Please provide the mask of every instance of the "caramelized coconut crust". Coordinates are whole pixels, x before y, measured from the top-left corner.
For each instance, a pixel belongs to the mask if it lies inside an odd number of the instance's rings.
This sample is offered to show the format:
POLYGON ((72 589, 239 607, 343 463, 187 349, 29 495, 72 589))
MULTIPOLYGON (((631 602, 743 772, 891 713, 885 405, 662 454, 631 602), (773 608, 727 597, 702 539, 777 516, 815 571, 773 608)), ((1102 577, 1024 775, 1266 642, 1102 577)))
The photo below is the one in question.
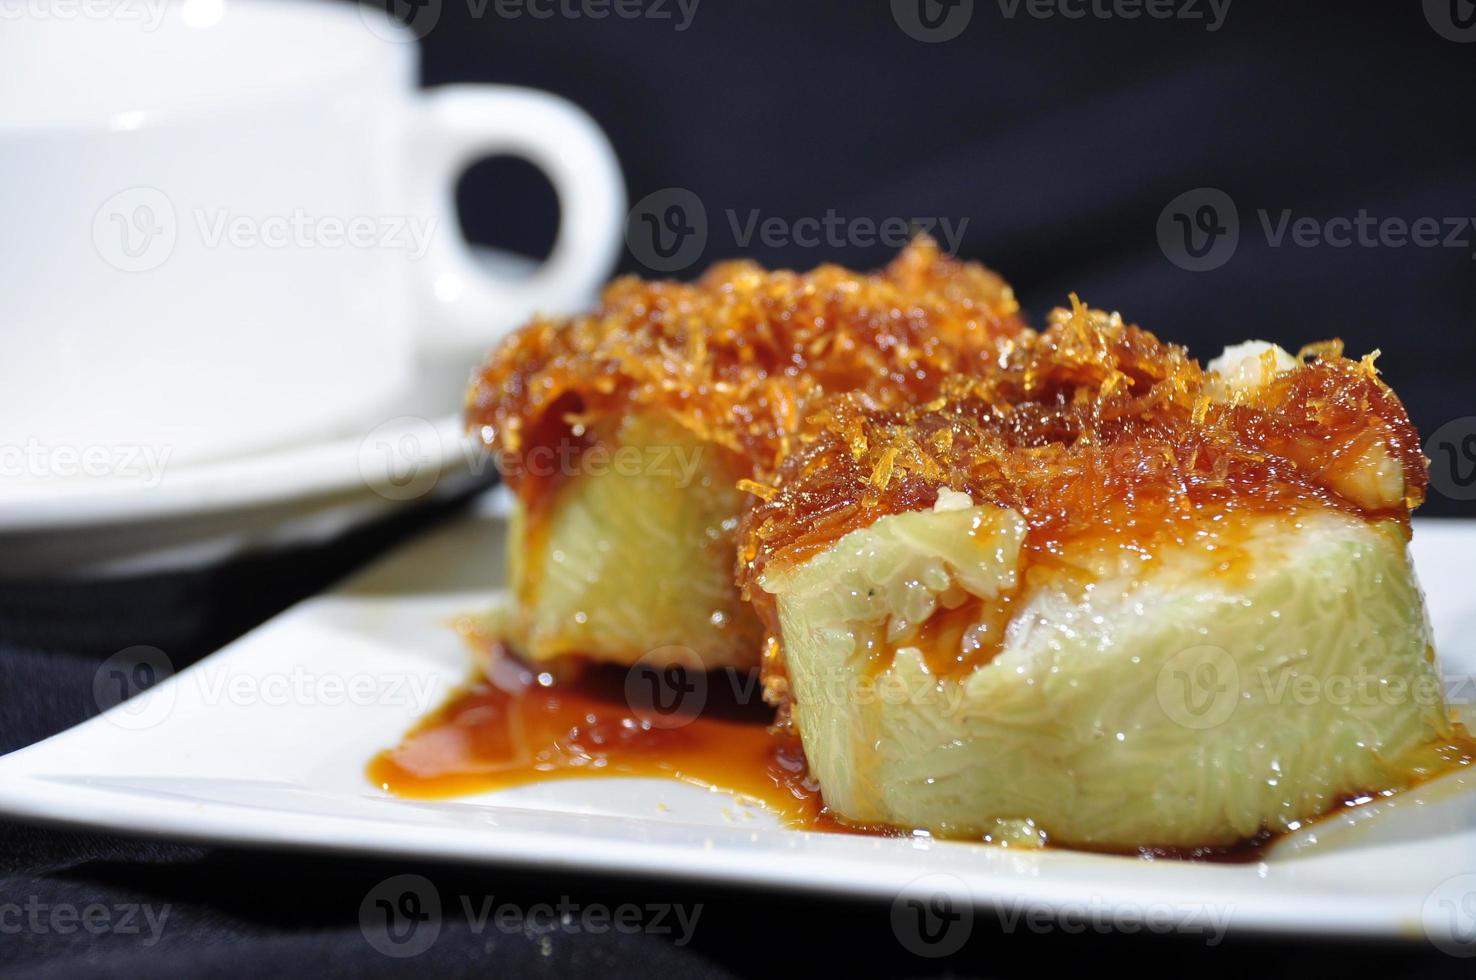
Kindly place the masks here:
MULTIPOLYGON (((581 438, 602 421, 647 409, 665 414, 701 439, 733 454, 738 472, 765 473, 787 454, 806 405, 821 395, 867 387, 889 387, 931 398, 947 374, 973 371, 994 352, 997 340, 1023 330, 1013 293, 1000 277, 980 265, 953 260, 925 236, 912 243, 880 274, 858 274, 830 264, 806 273, 768 272, 749 260, 718 263, 695 283, 650 282, 631 277, 612 282, 595 312, 571 319, 534 321, 494 350, 468 391, 466 422, 505 463, 515 463, 533 447, 581 438)), ((540 495, 525 466, 503 465, 508 482, 526 503, 540 495)))
POLYGON ((760 498, 741 524, 737 580, 770 629, 765 670, 782 670, 773 601, 756 582, 766 569, 805 560, 852 530, 870 525, 883 516, 933 507, 943 487, 968 494, 974 503, 1014 508, 1029 525, 1021 560, 1038 569, 1070 567, 1086 543, 1137 549, 1147 561, 1163 543, 1186 543, 1199 528, 1234 511, 1290 513, 1302 508, 1325 507, 1407 523, 1409 512, 1423 500, 1428 475, 1418 436, 1399 400, 1377 375, 1371 355, 1357 362, 1343 357, 1337 340, 1304 348, 1291 370, 1266 372, 1266 382, 1235 390, 1176 347, 1110 313, 1085 308, 1073 297, 1073 309, 1053 311, 1045 332, 1026 331, 1005 345, 993 367, 975 376, 947 378, 935 400, 918 406, 886 392, 828 398, 808 416, 796 449, 767 484, 752 488, 760 498))

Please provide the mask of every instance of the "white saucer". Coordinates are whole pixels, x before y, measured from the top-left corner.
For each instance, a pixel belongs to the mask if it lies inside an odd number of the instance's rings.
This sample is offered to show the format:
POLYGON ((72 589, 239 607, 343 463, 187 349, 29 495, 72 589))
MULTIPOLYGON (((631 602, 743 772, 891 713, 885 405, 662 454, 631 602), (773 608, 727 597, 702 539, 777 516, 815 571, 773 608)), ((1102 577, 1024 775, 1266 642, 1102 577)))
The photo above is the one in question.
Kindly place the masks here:
MULTIPOLYGON (((461 429, 461 394, 481 352, 422 363, 407 393, 356 424, 308 442, 226 459, 143 467, 128 475, 0 479, 0 578, 20 578, 140 574, 208 563, 254 548, 321 541, 400 506, 448 497, 490 477, 490 461, 461 429)), ((479 257, 501 277, 526 276, 533 262, 520 256, 480 248, 479 257)))
POLYGON ((133 575, 208 564, 247 550, 323 541, 399 507, 448 497, 489 476, 490 462, 463 433, 459 414, 426 417, 392 408, 383 421, 366 423, 359 432, 240 458, 164 468, 158 480, 85 478, 0 484, 0 547, 6 555, 0 574, 7 578, 133 575))
POLYGON ((392 502, 424 496, 427 480, 467 464, 474 457, 461 431, 460 418, 453 414, 430 418, 398 411, 379 424, 353 433, 236 458, 165 467, 156 481, 146 476, 38 479, 0 483, 0 535, 82 528, 164 518, 183 518, 360 490, 373 492, 392 502))

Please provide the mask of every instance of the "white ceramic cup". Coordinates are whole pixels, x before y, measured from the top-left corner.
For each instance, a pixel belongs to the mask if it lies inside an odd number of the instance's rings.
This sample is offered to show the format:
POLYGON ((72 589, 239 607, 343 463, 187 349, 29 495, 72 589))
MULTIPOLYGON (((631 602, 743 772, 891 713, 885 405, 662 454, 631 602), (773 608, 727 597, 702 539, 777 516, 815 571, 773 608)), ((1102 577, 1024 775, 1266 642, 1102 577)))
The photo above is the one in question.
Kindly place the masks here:
POLYGON ((532 311, 560 311, 585 300, 616 262, 624 210, 623 182, 612 149, 592 119, 565 101, 540 91, 486 84, 418 90, 415 36, 379 12, 345 3, 262 0, 0 0, 0 354, 0 445, 79 454, 133 445, 168 451, 172 461, 224 457, 345 431, 402 394, 426 352, 472 356, 532 311), (455 179, 472 161, 494 155, 523 156, 544 171, 559 197, 561 220, 553 253, 525 282, 495 279, 477 263, 459 229, 453 198, 455 179))

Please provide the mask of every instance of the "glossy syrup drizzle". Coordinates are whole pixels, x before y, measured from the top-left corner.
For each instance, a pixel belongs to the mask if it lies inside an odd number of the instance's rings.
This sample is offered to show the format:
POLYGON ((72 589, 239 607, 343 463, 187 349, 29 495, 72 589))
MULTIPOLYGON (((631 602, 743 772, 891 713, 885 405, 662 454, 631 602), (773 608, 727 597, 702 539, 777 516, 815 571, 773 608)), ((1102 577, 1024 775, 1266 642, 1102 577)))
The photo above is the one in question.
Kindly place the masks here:
POLYGON ((473 680, 406 736, 399 746, 381 753, 369 764, 369 778, 390 793, 409 798, 444 798, 574 777, 662 777, 722 790, 761 805, 791 823, 814 825, 824 822, 819 793, 808 774, 797 737, 770 732, 773 711, 762 703, 755 678, 721 671, 700 680, 699 711, 682 707, 663 713, 644 692, 642 674, 614 665, 589 665, 575 677, 556 681, 497 651, 484 675, 473 680))
MULTIPOLYGON (((399 745, 375 755, 366 770, 370 781, 396 796, 414 799, 443 799, 571 778, 628 777, 668 778, 730 794, 740 801, 760 806, 793 829, 897 837, 930 835, 925 831, 846 823, 826 808, 796 735, 772 727, 773 711, 762 703, 756 679, 728 671, 663 684, 665 693, 686 684, 687 702, 667 711, 658 704, 665 695, 646 685, 642 672, 615 665, 583 665, 576 673, 558 680, 521 661, 465 623, 461 630, 483 659, 485 669, 406 735, 399 745)), ((1278 836, 1265 831, 1233 845, 1200 847, 1074 848, 1142 857, 1237 863, 1261 861, 1278 836)), ((1464 736, 1459 746, 1433 748, 1429 768, 1416 782, 1471 763, 1476 747, 1464 736)), ((1387 794, 1349 794, 1332 812, 1387 794)))

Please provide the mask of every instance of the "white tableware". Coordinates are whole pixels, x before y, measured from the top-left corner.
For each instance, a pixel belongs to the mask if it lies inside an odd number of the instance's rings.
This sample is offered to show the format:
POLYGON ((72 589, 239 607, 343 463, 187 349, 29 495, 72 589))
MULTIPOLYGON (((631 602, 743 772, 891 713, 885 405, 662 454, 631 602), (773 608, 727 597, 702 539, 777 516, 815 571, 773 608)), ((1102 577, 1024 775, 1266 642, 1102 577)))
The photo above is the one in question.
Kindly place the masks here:
MULTIPOLYGON (((0 580, 70 579, 127 576, 196 567, 253 551, 324 542, 355 526, 402 507, 450 497, 491 478, 491 460, 465 432, 459 412, 470 360, 457 354, 417 358, 412 383, 388 404, 310 440, 224 459, 188 461, 150 455, 142 449, 106 474, 0 478, 0 580)), ((512 281, 531 275, 534 264, 522 256, 479 247, 474 250, 478 266, 491 278, 512 281)), ((20 448, 0 446, 0 466, 14 469, 20 448)), ((594 299, 587 294, 574 301, 583 307, 594 299)))
MULTIPOLYGON (((1276 844, 1262 860, 1244 865, 1151 860, 1058 850, 1024 851, 967 843, 804 832, 782 829, 770 814, 678 782, 638 779, 567 780, 441 803, 391 799, 365 778, 364 766, 469 675, 468 654, 447 621, 486 603, 500 578, 503 525, 487 511, 436 531, 389 556, 340 588, 301 604, 155 688, 70 731, 0 760, 0 814, 62 825, 244 846, 364 853, 457 862, 535 866, 553 871, 614 872, 876 897, 893 903, 899 941, 921 941, 905 918, 914 898, 947 897, 1008 929, 1109 926, 1194 933, 1207 942, 1241 930, 1431 941, 1450 952, 1476 953, 1476 780, 1466 773, 1322 820, 1276 844)), ((1422 520, 1416 523, 1414 548, 1447 676, 1468 678, 1476 663, 1476 598, 1465 584, 1476 524, 1422 520)), ((99 670, 95 696, 110 704, 119 663, 167 668, 167 655, 125 651, 99 670)))
POLYGON ((0 0, 0 283, 5 315, 0 360, 0 447, 26 460, 21 477, 49 478, 80 465, 102 477, 143 451, 179 462, 226 458, 327 436, 403 397, 422 354, 471 356, 534 310, 563 311, 583 301, 612 268, 620 240, 625 191, 612 149, 590 117, 555 95, 488 84, 418 91, 415 35, 378 12, 341 3, 265 0, 157 0, 118 4, 55 4, 0 0), (502 154, 527 157, 545 173, 558 195, 562 217, 555 247, 540 270, 520 280, 493 279, 476 264, 458 226, 452 195, 457 174, 478 158, 502 154))

